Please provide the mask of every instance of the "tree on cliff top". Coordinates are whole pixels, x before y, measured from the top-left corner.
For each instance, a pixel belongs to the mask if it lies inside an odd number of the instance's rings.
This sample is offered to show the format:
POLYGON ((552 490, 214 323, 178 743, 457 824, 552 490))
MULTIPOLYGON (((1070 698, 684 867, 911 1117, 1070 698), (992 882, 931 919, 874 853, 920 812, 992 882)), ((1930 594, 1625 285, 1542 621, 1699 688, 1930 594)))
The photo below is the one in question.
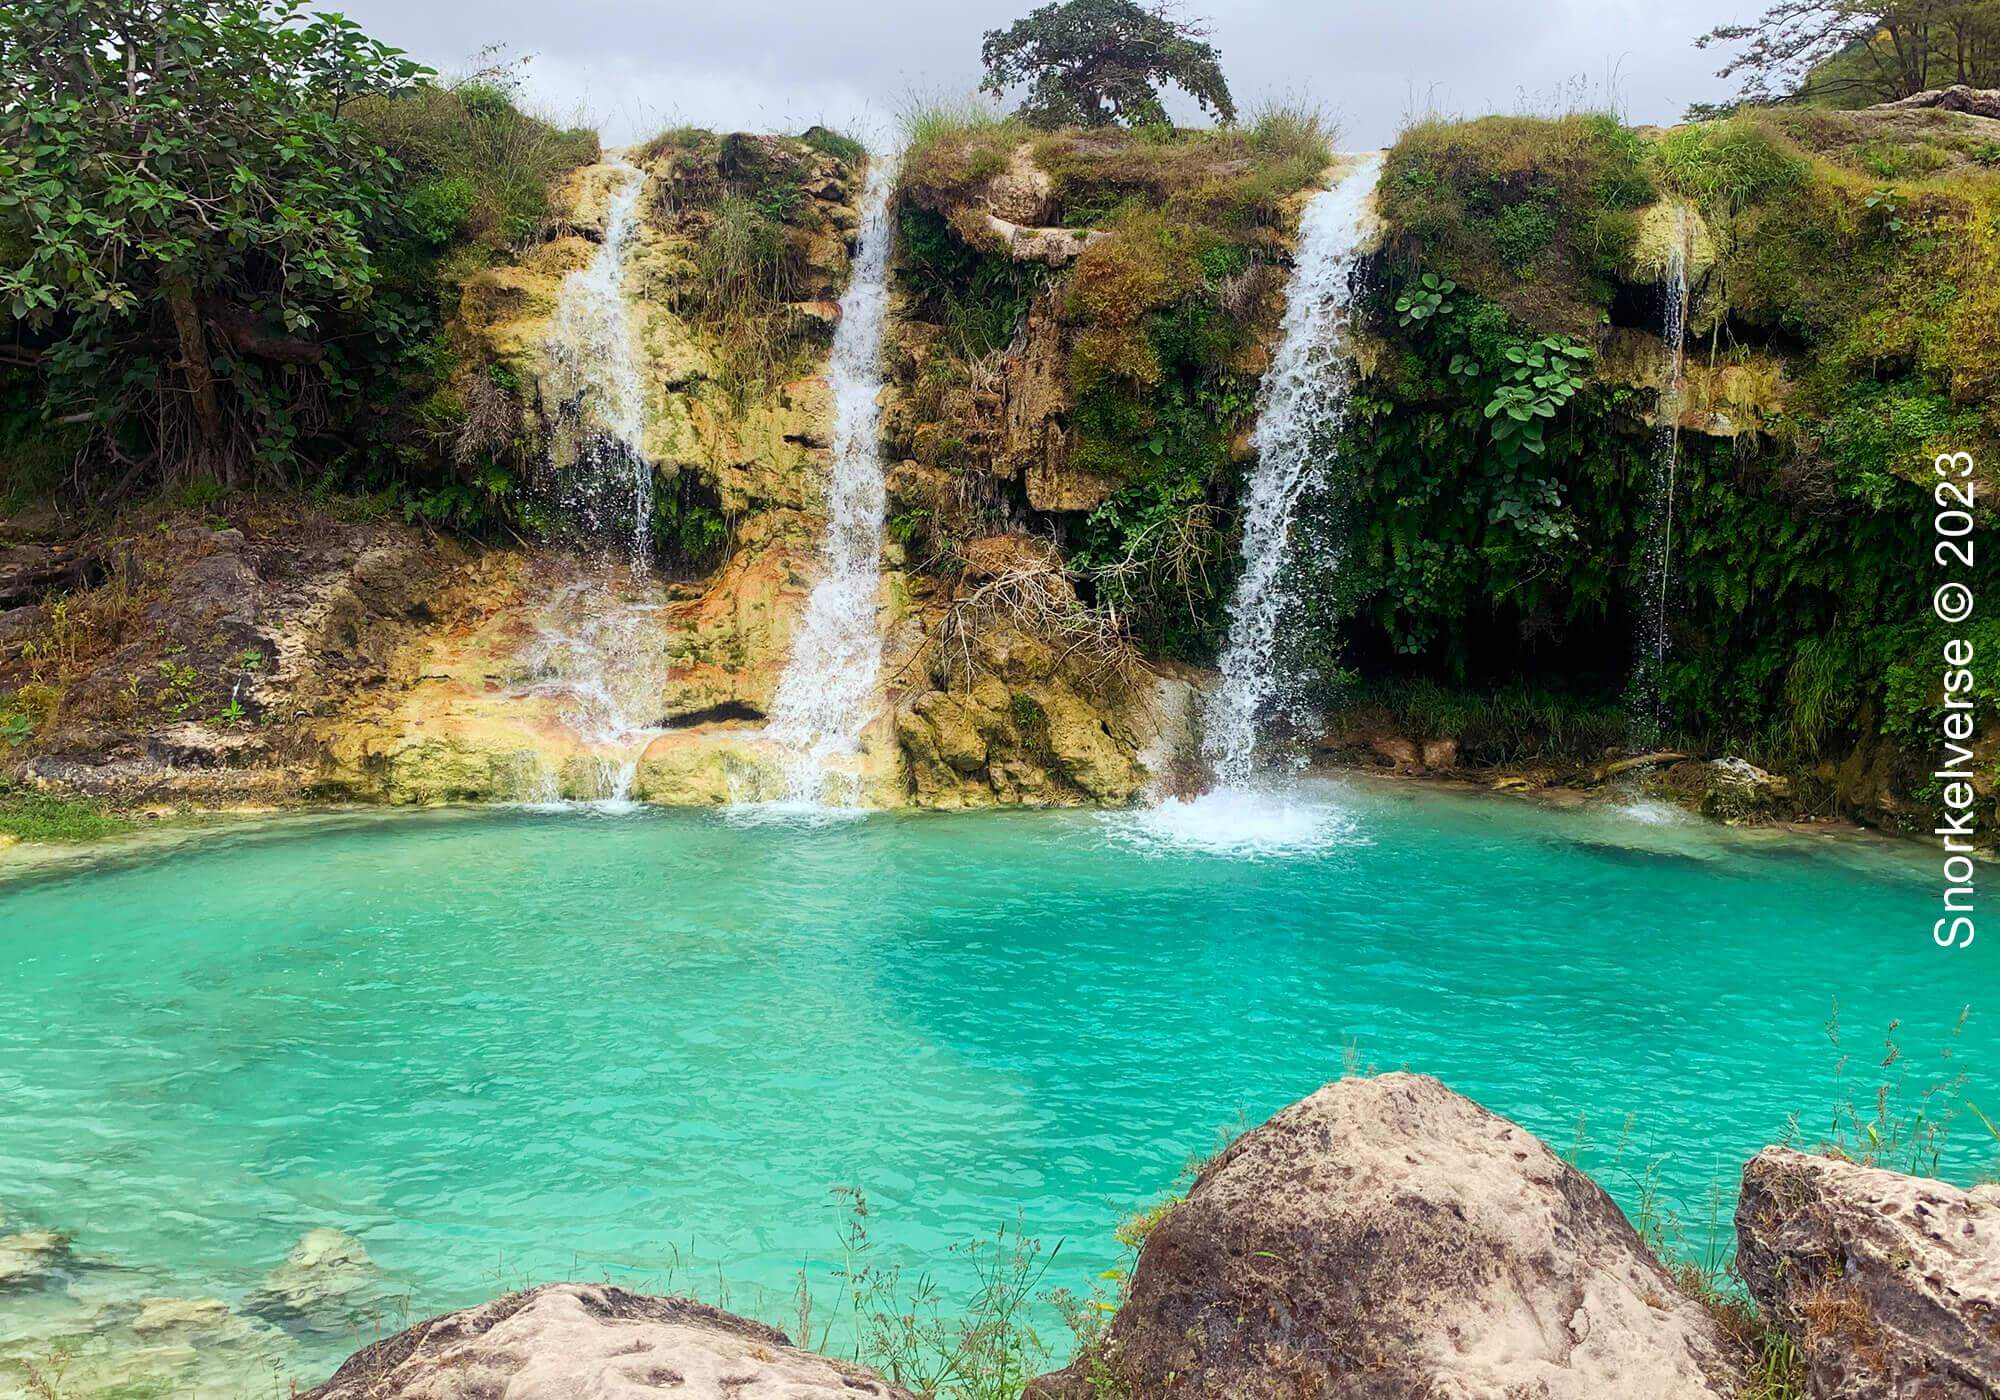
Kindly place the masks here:
POLYGON ((2000 4, 1994 0, 1779 0, 1752 23, 1719 26, 1696 41, 1700 48, 1720 43, 1744 45, 1717 75, 1743 78, 1742 99, 1753 102, 1828 101, 1836 104, 1895 100, 1954 82, 1986 87, 2000 80, 2000 4))
POLYGON ((91 425, 94 454, 121 464, 131 477, 244 484, 255 463, 283 463, 299 433, 339 385, 340 366, 320 337, 327 317, 353 310, 369 299, 379 272, 367 239, 398 168, 373 139, 340 114, 358 96, 403 88, 426 72, 338 16, 312 13, 302 0, 10 0, 0 7, 0 294, 13 334, 0 334, 0 363, 39 371, 56 421, 91 425))
POLYGON ((1160 84, 1171 83, 1183 89, 1204 112, 1223 122, 1233 121, 1237 111, 1202 21, 1177 19, 1165 3, 1149 9, 1131 0, 1060 0, 1040 7, 1007 28, 987 31, 982 42, 983 89, 997 96, 1023 83, 1029 88, 1018 114, 1033 126, 1045 127, 1167 124, 1168 116, 1159 94, 1160 84))

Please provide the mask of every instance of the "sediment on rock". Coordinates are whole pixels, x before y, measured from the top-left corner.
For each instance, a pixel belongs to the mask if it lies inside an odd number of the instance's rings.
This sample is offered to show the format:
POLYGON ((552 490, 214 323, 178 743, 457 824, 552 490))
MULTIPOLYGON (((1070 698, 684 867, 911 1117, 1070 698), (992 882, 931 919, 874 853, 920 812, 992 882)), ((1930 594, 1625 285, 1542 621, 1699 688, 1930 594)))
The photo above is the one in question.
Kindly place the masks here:
POLYGON ((506 1296, 478 1307, 433 1318, 356 1353, 324 1384, 306 1393, 302 1400, 443 1400, 447 1397, 670 1395, 693 1400, 916 1400, 907 1392, 860 1367, 797 1349, 779 1330, 688 1299, 637 1294, 611 1285, 557 1283, 506 1296))

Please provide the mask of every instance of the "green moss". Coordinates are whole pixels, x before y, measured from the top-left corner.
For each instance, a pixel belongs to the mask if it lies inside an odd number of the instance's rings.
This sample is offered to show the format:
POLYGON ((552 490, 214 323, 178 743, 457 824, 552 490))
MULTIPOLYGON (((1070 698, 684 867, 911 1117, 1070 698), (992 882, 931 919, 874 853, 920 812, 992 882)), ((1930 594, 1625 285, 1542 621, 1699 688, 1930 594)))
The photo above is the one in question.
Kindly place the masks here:
POLYGON ((861 142, 843 133, 821 126, 814 126, 806 131, 801 138, 812 149, 840 160, 852 163, 865 160, 867 156, 866 148, 861 142))
POLYGON ((1582 330, 1596 324, 1611 293, 1611 274, 1629 251, 1633 227, 1629 213, 1652 202, 1657 191, 1643 141, 1607 115, 1574 115, 1560 118, 1490 117, 1468 122, 1423 121, 1406 130, 1386 157, 1378 199, 1386 225, 1405 250, 1439 272, 1484 290, 1528 324, 1547 330, 1582 330))
POLYGON ((133 823, 95 802, 65 798, 30 788, 0 782, 0 832, 24 842, 69 843, 96 840, 129 830, 133 823))

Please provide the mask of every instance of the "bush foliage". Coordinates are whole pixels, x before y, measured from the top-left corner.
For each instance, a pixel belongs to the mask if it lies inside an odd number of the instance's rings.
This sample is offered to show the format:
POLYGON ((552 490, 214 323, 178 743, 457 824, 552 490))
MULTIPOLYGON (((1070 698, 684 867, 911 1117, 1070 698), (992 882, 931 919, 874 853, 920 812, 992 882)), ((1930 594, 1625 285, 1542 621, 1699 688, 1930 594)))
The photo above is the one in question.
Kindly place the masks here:
POLYGON ((1714 258, 1696 271, 1686 353, 1698 370, 1739 370, 1760 386, 1755 430, 1720 438, 1681 432, 1675 485, 1665 700, 1681 738, 1804 775, 1831 807, 1867 801, 1885 785, 1908 793, 1923 783, 1914 745, 1934 729, 1940 629, 1928 611, 1931 454, 1964 447, 1986 462, 2000 446, 1993 406, 1996 181, 1974 162, 1890 187, 1862 165, 1929 139, 1892 118, 1789 112, 1743 114, 1643 138, 1596 117, 1420 124, 1405 135, 1386 164, 1382 207, 1391 237, 1370 317, 1388 345, 1360 394, 1331 484, 1358 535, 1336 595, 1317 600, 1326 653, 1368 675, 1428 679, 1480 691, 1527 683, 1610 700, 1627 674, 1644 602, 1653 446, 1645 420, 1659 408, 1655 388, 1611 366, 1593 367, 1543 424, 1541 451, 1509 454, 1483 414, 1510 350, 1566 329, 1595 344, 1658 343, 1659 294, 1635 297, 1629 224, 1655 191, 1696 209, 1714 258), (1510 252, 1508 213, 1532 202, 1552 212, 1554 235, 1531 267, 1510 252), (1442 289, 1448 289, 1428 315, 1397 313, 1442 289))
MULTIPOLYGON (((63 475, 79 496, 98 503, 143 486, 306 484, 348 476, 430 492, 477 478, 481 464, 454 462, 445 450, 466 410, 452 388, 449 350, 437 336, 453 273, 536 228, 550 175, 596 155, 594 136, 560 132, 519 112, 501 72, 451 87, 343 19, 292 0, 208 0, 116 6, 25 0, 0 10, 0 54, 15 94, 0 113, 0 298, 13 315, 0 356, 7 433, 69 448, 63 475)), ((48 464, 7 461, 10 490, 45 488, 48 464)))

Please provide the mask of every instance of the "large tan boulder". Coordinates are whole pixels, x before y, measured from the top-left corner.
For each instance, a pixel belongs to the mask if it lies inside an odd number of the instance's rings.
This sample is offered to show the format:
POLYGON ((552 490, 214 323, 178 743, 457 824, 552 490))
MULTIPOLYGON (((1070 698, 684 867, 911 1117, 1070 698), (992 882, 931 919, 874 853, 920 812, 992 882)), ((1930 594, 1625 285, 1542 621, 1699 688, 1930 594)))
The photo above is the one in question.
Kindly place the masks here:
POLYGON ((1956 1400, 2000 1394, 2000 1185, 1964 1190, 1939 1181, 1774 1147, 1760 1153, 1745 1167, 1736 1219, 1739 1269, 1768 1321, 1795 1337, 1807 1364, 1811 1394, 1821 1400, 1956 1400))
POLYGON ((307 1393, 303 1400, 464 1400, 468 1397, 614 1397, 671 1396, 675 1400, 869 1400, 913 1400, 909 1393, 856 1366, 796 1349, 780 1331, 685 1298, 647 1296, 604 1284, 558 1283, 500 1298, 479 1307, 436 1317, 356 1353, 323 1385, 307 1393))
POLYGON ((1218 1156, 1147 1237, 1126 1300, 1098 1349, 1029 1389, 1042 1397, 1143 1396, 1465 1400, 1691 1400, 1735 1394, 1730 1346, 1706 1312, 1680 1292, 1607 1195, 1526 1131, 1426 1077, 1400 1073, 1337 1082, 1284 1110, 1218 1156))

